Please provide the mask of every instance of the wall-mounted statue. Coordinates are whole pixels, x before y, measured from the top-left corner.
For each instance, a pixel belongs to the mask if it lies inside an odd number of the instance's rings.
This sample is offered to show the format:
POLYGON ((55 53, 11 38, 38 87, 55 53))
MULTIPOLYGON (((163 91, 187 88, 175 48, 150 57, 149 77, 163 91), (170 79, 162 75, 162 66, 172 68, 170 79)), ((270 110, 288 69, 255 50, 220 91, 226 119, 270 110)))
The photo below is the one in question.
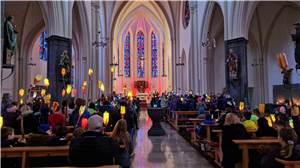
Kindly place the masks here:
POLYGON ((295 41, 296 46, 295 49, 295 55, 296 69, 300 69, 300 23, 295 23, 297 24, 293 24, 295 25, 296 33, 297 34, 292 34, 292 40, 295 41))
POLYGON ((59 60, 58 58, 57 71, 57 76, 60 76, 65 78, 67 83, 68 81, 69 83, 70 78, 71 66, 71 60, 69 56, 68 57, 68 53, 67 50, 64 50, 62 54, 61 53, 59 60), (64 76, 62 73, 62 69, 64 69, 64 76))
POLYGON ((278 60, 278 64, 281 70, 281 72, 283 75, 283 83, 284 85, 288 85, 292 83, 290 81, 291 73, 293 69, 288 69, 288 64, 287 60, 286 55, 285 53, 279 53, 277 57, 278 60))
POLYGON ((4 30, 3 28, 4 35, 4 39, 3 56, 3 64, 7 64, 10 65, 12 64, 11 60, 13 56, 14 56, 16 52, 17 36, 16 26, 14 23, 14 17, 12 16, 8 16, 5 21, 4 24, 4 30))
POLYGON ((239 65, 238 67, 239 61, 239 59, 235 52, 231 49, 229 49, 229 55, 226 60, 226 63, 228 67, 229 79, 238 79, 238 71, 239 65))

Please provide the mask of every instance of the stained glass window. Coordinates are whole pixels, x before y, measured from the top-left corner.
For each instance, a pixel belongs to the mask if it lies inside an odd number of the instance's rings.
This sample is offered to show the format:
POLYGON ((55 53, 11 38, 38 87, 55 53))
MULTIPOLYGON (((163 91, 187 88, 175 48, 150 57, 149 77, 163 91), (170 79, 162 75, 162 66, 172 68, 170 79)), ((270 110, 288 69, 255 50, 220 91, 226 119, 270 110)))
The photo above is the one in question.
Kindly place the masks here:
POLYGON ((124 46, 124 73, 125 77, 130 77, 130 34, 128 31, 128 34, 126 36, 124 46))
POLYGON ((47 43, 46 41, 47 33, 48 32, 44 31, 40 34, 40 38, 39 41, 40 41, 39 46, 39 55, 41 60, 47 61, 47 43))
POLYGON ((158 60, 157 45, 157 40, 155 35, 154 32, 152 32, 151 37, 151 48, 152 60, 151 58, 152 62, 151 60, 152 64, 151 64, 152 66, 152 77, 154 78, 158 76, 158 60))
POLYGON ((145 71, 144 66, 144 59, 145 61, 144 54, 144 36, 143 32, 139 31, 141 32, 138 32, 137 37, 137 77, 139 78, 143 78, 144 76, 145 71))

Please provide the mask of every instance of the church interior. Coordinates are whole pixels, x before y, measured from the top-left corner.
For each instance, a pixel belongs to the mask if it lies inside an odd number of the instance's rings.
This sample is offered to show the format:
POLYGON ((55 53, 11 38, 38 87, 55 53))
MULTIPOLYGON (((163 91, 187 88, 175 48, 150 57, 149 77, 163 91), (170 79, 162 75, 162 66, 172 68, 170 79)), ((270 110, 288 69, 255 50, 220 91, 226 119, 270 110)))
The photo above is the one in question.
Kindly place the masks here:
POLYGON ((1 166, 14 168, 23 167, 69 167, 138 168, 148 167, 259 168, 300 168, 300 1, 294 1, 108 1, 71 1, 1 1, 1 59, 0 87, 1 166))

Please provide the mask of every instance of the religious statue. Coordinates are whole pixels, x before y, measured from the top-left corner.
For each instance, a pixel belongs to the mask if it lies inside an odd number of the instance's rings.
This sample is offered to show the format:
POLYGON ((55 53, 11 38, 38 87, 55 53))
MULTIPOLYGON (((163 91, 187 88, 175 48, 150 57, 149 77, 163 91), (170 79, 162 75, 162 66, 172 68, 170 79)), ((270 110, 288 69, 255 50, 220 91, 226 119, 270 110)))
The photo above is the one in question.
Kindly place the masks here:
POLYGON ((4 24, 4 30, 3 28, 4 35, 4 39, 3 56, 3 64, 7 64, 9 65, 13 64, 11 62, 12 57, 14 56, 16 52, 17 36, 16 26, 13 21, 14 21, 14 17, 12 16, 8 16, 5 21, 4 24))
POLYGON ((189 1, 185 1, 183 7, 184 12, 182 13, 184 14, 183 17, 183 25, 185 29, 189 24, 190 20, 190 12, 189 1))
POLYGON ((292 70, 294 69, 288 69, 288 64, 287 60, 286 55, 285 53, 279 53, 277 57, 278 61, 279 68, 281 69, 281 73, 283 74, 283 83, 284 85, 288 85, 292 83, 290 81, 292 70))
POLYGON ((71 62, 70 58, 67 53, 67 50, 64 50, 62 54, 60 56, 58 64, 58 70, 57 68, 58 74, 60 74, 62 76, 66 75, 66 77, 67 79, 69 75, 71 70, 71 62), (65 74, 60 73, 62 72, 62 70, 63 68, 65 72, 64 72, 65 74))
POLYGON ((238 77, 238 65, 239 61, 238 60, 238 56, 234 53, 232 49, 229 50, 229 55, 227 59, 226 58, 226 63, 228 67, 229 77, 231 79, 237 79, 238 77))
POLYGON ((300 69, 300 23, 295 23, 297 24, 293 24, 295 25, 296 33, 297 34, 292 34, 292 40, 295 41, 296 46, 295 49, 295 58, 296 66, 296 70, 299 69, 300 69))

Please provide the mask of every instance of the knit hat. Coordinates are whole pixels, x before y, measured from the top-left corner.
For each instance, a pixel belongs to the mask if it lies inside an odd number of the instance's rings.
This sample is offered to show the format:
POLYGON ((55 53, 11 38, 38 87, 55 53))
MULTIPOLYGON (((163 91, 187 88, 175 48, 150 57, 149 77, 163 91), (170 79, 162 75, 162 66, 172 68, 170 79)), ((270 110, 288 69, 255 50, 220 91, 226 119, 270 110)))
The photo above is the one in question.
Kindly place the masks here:
POLYGON ((97 115, 91 115, 93 116, 89 117, 88 122, 88 130, 91 131, 102 131, 103 129, 103 118, 101 116, 97 115))

